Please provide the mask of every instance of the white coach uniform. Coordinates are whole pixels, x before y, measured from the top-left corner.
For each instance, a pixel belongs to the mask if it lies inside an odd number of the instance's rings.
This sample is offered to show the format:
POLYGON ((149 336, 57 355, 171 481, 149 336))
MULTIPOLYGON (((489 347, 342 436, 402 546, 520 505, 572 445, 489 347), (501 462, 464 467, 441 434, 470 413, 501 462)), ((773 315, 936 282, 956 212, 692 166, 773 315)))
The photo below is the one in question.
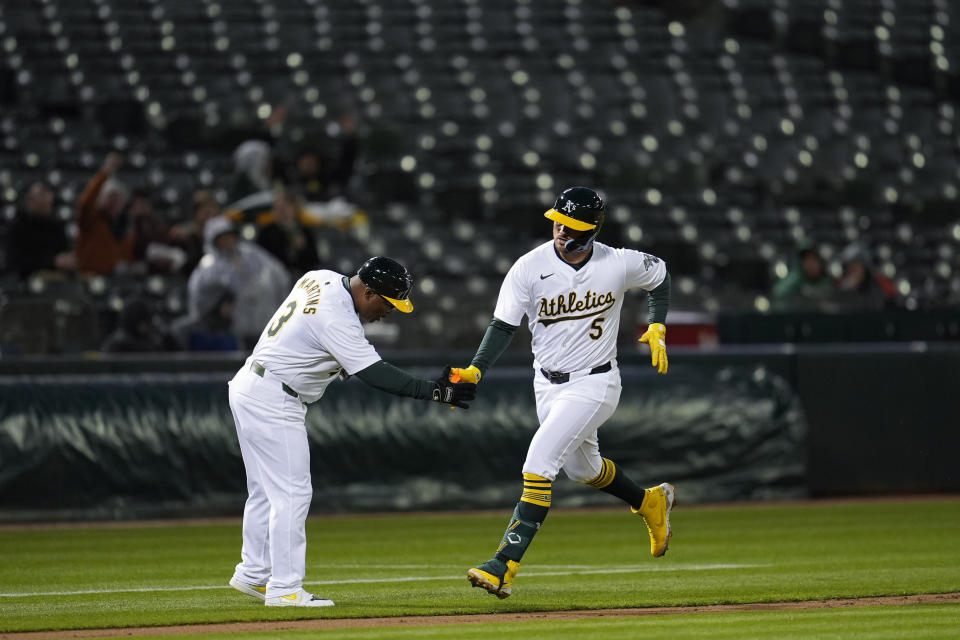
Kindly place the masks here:
POLYGON ((246 470, 249 496, 244 509, 242 558, 235 571, 235 578, 250 585, 266 585, 266 598, 292 594, 300 589, 305 573, 305 521, 312 497, 309 449, 305 425, 307 404, 317 401, 342 370, 352 375, 382 359, 367 340, 344 276, 329 270, 317 270, 302 276, 262 333, 250 357, 229 383, 229 402, 236 425, 243 460, 246 470), (270 545, 269 540, 283 543, 270 545))
POLYGON ((624 293, 630 289, 652 290, 663 282, 667 273, 665 262, 649 254, 594 242, 592 256, 578 270, 560 258, 551 239, 517 260, 504 279, 494 314, 495 318, 518 327, 525 315, 531 332, 534 358, 534 387, 540 426, 530 444, 522 472, 555 480, 561 467, 572 480, 584 483, 598 476, 602 466, 596 431, 612 415, 618 405, 621 389, 616 348, 624 293))

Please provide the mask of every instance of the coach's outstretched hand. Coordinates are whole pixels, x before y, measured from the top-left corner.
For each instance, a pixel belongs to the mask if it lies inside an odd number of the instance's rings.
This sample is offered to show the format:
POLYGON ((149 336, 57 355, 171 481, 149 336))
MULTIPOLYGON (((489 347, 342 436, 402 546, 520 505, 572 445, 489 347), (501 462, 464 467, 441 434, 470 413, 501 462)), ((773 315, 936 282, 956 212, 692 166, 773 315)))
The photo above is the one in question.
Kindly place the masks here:
POLYGON ((639 342, 649 344, 651 351, 651 356, 652 366, 657 367, 659 373, 663 374, 667 373, 668 363, 665 345, 665 333, 666 329, 664 325, 659 323, 654 323, 649 325, 648 330, 639 338, 639 342))
POLYGON ((444 370, 440 377, 435 380, 436 386, 433 392, 432 399, 437 402, 465 409, 469 408, 468 402, 474 400, 476 396, 476 384, 469 382, 451 382, 451 367, 447 366, 444 370))

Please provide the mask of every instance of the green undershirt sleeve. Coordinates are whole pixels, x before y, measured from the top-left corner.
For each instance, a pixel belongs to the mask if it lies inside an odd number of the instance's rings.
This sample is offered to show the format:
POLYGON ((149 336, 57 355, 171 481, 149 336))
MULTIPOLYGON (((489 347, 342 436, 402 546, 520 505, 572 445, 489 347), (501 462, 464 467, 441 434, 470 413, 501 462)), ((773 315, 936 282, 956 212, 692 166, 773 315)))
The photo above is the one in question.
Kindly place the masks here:
POLYGON ((666 273, 664 280, 655 288, 648 293, 648 308, 649 324, 657 323, 664 324, 666 319, 671 297, 671 277, 669 273, 666 273))
POLYGON ((504 322, 494 317, 491 321, 471 364, 476 367, 483 373, 496 362, 511 343, 517 327, 504 322))
POLYGON ((356 376, 365 383, 375 388, 395 395, 425 400, 430 400, 437 383, 429 380, 418 378, 395 366, 383 360, 381 360, 356 373, 356 376))

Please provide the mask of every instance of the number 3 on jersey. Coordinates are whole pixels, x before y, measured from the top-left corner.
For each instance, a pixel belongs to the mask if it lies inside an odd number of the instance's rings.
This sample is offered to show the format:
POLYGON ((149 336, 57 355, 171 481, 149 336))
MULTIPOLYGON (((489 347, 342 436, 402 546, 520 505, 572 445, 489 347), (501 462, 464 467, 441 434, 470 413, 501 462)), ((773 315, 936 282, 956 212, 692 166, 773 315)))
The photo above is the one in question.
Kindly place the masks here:
POLYGON ((292 317, 297 306, 297 301, 292 301, 286 305, 286 313, 277 318, 275 322, 271 323, 267 331, 268 337, 274 337, 280 330, 288 320, 292 317))
POLYGON ((606 318, 601 316, 594 319, 590 326, 590 330, 588 334, 592 340, 598 340, 603 334, 603 329, 602 324, 606 318))

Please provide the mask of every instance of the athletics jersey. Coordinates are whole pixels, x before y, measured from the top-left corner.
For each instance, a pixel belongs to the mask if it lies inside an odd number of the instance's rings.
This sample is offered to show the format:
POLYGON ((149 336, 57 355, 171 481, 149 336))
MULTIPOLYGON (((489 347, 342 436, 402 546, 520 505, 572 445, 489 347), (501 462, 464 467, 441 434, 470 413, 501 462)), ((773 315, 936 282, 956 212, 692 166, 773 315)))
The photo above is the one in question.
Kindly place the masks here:
POLYGON ((541 245, 519 258, 506 275, 499 294, 494 316, 504 322, 518 327, 526 314, 532 337, 532 349, 536 367, 550 371, 569 372, 591 369, 615 358, 621 311, 625 290, 637 288, 651 290, 661 284, 666 274, 665 262, 654 256, 631 249, 614 248, 595 241, 590 259, 578 270, 558 257, 552 240, 541 245))
POLYGON ((300 278, 264 330, 249 360, 256 361, 298 393, 304 402, 310 403, 320 399, 327 386, 337 377, 342 367, 350 376, 382 359, 367 339, 343 275, 329 270, 309 271, 300 278))

